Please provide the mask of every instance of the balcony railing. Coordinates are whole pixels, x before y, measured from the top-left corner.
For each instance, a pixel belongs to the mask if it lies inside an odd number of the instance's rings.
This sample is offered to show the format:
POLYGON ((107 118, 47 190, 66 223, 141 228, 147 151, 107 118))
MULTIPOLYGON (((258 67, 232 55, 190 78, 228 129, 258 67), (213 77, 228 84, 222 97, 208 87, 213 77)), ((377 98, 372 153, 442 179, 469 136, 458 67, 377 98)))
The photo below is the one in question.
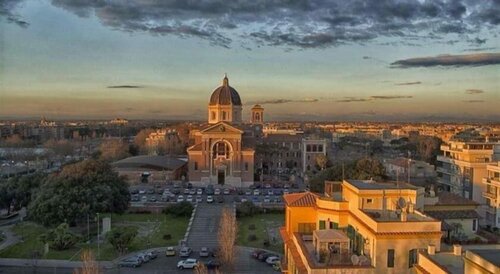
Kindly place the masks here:
POLYGON ((488 198, 493 199, 497 199, 497 197, 496 193, 484 192, 482 192, 482 196, 488 198))

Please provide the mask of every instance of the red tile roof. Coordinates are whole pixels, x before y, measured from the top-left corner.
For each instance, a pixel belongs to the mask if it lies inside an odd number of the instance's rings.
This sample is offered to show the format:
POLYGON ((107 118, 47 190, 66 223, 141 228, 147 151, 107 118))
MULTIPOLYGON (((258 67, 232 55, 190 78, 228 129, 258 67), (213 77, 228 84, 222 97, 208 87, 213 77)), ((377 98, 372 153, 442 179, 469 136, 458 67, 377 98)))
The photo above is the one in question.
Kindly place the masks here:
POLYGON ((443 191, 443 192, 438 193, 438 195, 437 195, 439 199, 436 205, 478 205, 475 201, 465 198, 453 193, 443 191))
POLYGON ((310 192, 304 192, 302 193, 297 193, 285 194, 284 197, 285 202, 287 206, 292 207, 311 207, 316 205, 316 200, 318 197, 318 195, 310 192))

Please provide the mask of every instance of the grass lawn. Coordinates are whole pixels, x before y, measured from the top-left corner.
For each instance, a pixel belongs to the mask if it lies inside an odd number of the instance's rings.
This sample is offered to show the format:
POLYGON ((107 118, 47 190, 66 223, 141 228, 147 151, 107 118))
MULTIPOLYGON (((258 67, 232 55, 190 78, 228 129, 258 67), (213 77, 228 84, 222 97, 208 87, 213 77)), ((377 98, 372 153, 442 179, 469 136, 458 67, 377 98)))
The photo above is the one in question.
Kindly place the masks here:
MULTIPOLYGON (((111 214, 112 223, 112 227, 119 225, 134 226, 139 228, 146 227, 145 231, 149 236, 144 235, 136 237, 129 248, 130 252, 149 248, 176 245, 180 239, 184 236, 188 224, 189 218, 185 217, 177 218, 170 215, 160 214, 127 214, 119 215, 111 214), (166 241, 163 237, 166 234, 171 234, 171 239, 166 241)), ((7 258, 32 258, 33 251, 37 251, 43 255, 43 245, 38 239, 39 235, 46 233, 48 229, 42 226, 29 222, 25 222, 14 226, 13 231, 18 235, 22 236, 24 241, 0 251, 0 257, 7 258)), ((64 259, 79 260, 81 250, 90 248, 97 257, 97 242, 92 244, 80 243, 68 250, 61 251, 51 250, 44 256, 39 255, 46 259, 64 259)), ((105 241, 100 246, 100 260, 112 260, 118 256, 113 247, 105 241)))
POLYGON ((263 248, 271 250, 279 253, 283 253, 283 246, 279 238, 279 227, 283 226, 285 217, 283 213, 272 213, 268 214, 260 214, 250 217, 246 217, 238 218, 238 233, 237 244, 242 246, 246 246, 258 248, 263 248), (271 242, 273 239, 269 239, 269 235, 267 231, 270 228, 274 228, 276 232, 278 243, 276 244, 271 243, 268 247, 265 247, 263 243, 267 240, 271 242), (249 241, 249 235, 251 235, 253 234, 257 237, 257 241, 249 241), (251 224, 256 225, 254 230, 248 229, 251 224))

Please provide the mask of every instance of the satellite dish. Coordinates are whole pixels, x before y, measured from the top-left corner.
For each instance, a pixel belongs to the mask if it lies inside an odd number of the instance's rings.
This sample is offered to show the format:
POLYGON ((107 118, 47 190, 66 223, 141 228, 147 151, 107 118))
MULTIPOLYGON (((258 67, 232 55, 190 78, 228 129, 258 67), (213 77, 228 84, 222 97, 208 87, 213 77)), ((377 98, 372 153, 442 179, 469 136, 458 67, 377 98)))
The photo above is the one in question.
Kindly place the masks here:
POLYGON ((353 265, 358 265, 359 263, 359 257, 356 255, 354 253, 351 257, 351 261, 353 265))
POLYGON ((397 204, 398 208, 403 209, 405 209, 407 205, 407 203, 405 199, 401 197, 400 197, 397 202, 397 204))

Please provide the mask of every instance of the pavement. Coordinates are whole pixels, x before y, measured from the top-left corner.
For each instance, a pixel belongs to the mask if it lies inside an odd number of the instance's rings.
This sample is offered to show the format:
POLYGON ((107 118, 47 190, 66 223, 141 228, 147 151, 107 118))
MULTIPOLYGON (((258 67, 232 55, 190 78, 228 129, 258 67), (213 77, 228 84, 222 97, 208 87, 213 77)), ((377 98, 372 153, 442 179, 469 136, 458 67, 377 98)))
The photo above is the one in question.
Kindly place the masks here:
POLYGON ((213 203, 211 204, 207 204, 202 206, 198 206, 191 226, 187 240, 187 246, 193 249, 194 252, 199 252, 202 247, 206 247, 212 250, 217 247, 218 243, 218 230, 221 214, 222 214, 223 204, 213 203))
POLYGON ((20 240, 20 238, 16 235, 12 231, 11 229, 13 225, 7 225, 9 226, 4 226, 0 227, 0 232, 4 234, 5 238, 0 244, 0 250, 2 250, 12 245, 13 245, 17 244, 20 240))

